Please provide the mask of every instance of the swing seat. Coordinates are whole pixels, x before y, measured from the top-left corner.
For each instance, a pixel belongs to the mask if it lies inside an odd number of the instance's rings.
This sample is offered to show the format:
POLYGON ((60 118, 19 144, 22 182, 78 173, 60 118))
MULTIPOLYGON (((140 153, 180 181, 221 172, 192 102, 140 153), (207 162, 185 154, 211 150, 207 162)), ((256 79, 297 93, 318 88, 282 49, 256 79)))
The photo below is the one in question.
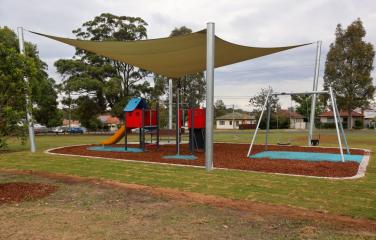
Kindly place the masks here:
POLYGON ((320 142, 320 140, 318 139, 311 139, 311 145, 314 146, 318 146, 320 142))

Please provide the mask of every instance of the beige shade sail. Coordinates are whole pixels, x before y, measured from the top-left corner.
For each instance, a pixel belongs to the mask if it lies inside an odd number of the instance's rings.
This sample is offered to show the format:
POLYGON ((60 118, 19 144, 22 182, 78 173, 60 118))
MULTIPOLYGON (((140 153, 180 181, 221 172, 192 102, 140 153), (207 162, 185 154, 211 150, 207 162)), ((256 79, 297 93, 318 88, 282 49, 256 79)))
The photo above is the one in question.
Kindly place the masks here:
MULTIPOLYGON (((178 78, 188 74, 205 71, 206 67, 206 30, 205 30, 181 36, 147 40, 129 41, 101 41, 79 40, 59 37, 33 32, 33 33, 53 39, 93 53, 126 63, 141 68, 167 77, 178 78)), ((228 42, 216 36, 215 41, 215 67, 219 67, 236 63, 290 49, 310 44, 312 43, 284 47, 262 48, 243 46, 228 42)))

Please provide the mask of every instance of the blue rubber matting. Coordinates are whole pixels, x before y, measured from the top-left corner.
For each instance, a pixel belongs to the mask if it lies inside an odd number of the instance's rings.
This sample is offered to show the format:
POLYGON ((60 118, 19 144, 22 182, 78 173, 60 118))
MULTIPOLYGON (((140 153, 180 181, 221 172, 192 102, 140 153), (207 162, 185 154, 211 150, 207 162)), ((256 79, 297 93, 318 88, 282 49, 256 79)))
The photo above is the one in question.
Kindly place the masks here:
POLYGON ((196 156, 192 155, 170 155, 166 156, 163 156, 163 158, 167 159, 171 159, 186 160, 196 160, 197 158, 196 156))
MULTIPOLYGON (((265 152, 261 152, 251 155, 250 154, 250 158, 258 158, 281 159, 296 160, 309 161, 321 161, 340 162, 342 161, 341 156, 340 154, 326 153, 301 152, 278 151, 263 151, 265 152)), ((345 157, 345 161, 352 161, 360 163, 363 159, 363 155, 351 155, 345 154, 344 157, 345 157)))
POLYGON ((143 152, 143 150, 139 148, 133 148, 129 147, 126 149, 123 147, 116 147, 104 146, 106 147, 100 146, 95 146, 93 147, 88 147, 88 150, 99 151, 105 151, 122 152, 131 152, 136 153, 143 152))

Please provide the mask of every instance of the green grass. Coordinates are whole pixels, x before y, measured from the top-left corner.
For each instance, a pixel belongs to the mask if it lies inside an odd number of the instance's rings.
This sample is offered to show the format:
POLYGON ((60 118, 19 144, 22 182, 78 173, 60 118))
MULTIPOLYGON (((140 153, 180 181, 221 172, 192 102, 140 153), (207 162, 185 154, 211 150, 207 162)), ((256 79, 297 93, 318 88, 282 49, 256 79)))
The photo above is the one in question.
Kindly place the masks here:
POLYGON ((326 222, 319 219, 297 218, 286 217, 280 214, 274 215, 265 214, 258 211, 254 212, 225 208, 219 208, 211 205, 189 202, 183 202, 166 197, 136 190, 126 189, 118 189, 90 183, 76 183, 28 175, 9 174, 0 172, 0 183, 16 182, 42 183, 58 186, 57 191, 44 198, 10 204, 2 204, 0 214, 0 239, 89 239, 93 240, 98 239, 205 239, 277 239, 375 239, 376 233, 361 231, 355 228, 351 229, 332 222, 326 222))
MULTIPOLYGON (((237 199, 245 199, 268 203, 293 206, 358 217, 376 219, 376 165, 372 154, 370 163, 368 167, 366 177, 356 180, 334 180, 316 179, 301 177, 293 177, 259 173, 250 173, 233 170, 215 170, 209 173, 197 168, 167 166, 151 164, 121 162, 112 160, 104 160, 75 157, 55 156, 44 154, 43 150, 53 147, 76 144, 97 143, 106 137, 98 136, 41 136, 37 138, 38 152, 34 154, 29 153, 28 146, 22 146, 16 141, 10 142, 10 151, 0 154, 0 169, 22 169, 44 171, 115 180, 124 182, 171 188, 237 199)), ((348 140, 351 147, 358 148, 367 148, 376 152, 376 131, 359 130, 348 133, 348 140)), ((272 131, 270 138, 271 142, 290 140, 294 144, 306 145, 306 133, 298 132, 272 131)), ((238 133, 233 135, 222 131, 215 134, 215 141, 238 142, 250 142, 251 134, 238 133)), ((320 139, 323 146, 337 146, 335 131, 331 130, 320 131, 320 139)), ((263 140, 263 134, 257 139, 260 144, 263 140)))

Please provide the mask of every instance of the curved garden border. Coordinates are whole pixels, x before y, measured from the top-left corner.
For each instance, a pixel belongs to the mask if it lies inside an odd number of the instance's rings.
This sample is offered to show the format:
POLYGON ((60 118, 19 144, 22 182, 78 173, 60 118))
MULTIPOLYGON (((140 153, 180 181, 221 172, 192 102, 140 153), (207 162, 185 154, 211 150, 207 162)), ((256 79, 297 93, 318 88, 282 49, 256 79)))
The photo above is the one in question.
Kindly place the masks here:
MULTIPOLYGON (((358 179, 364 177, 366 172, 367 167, 370 160, 370 150, 357 148, 353 148, 351 149, 363 150, 365 153, 362 160, 360 164, 356 175, 348 177, 330 177, 302 175, 298 174, 280 173, 267 172, 250 170, 234 169, 216 167, 215 169, 226 170, 231 170, 245 172, 256 173, 271 174, 285 176, 304 177, 321 179, 344 180, 358 179)), ((161 165, 165 165, 182 167, 205 168, 204 166, 190 165, 171 163, 166 163, 146 161, 141 160, 127 159, 104 157, 85 155, 59 153, 52 152, 52 151, 68 147, 84 146, 89 144, 80 144, 78 145, 69 145, 45 150, 44 153, 53 155, 68 156, 89 158, 98 159, 102 159, 120 161, 139 163, 156 164, 161 165)), ((333 149, 333 147, 321 147, 324 148, 333 149)), ((234 144, 245 144, 243 143, 231 143, 234 144)), ((223 143, 222 141, 217 143, 223 143)), ((307 147, 305 146, 299 146, 302 147, 307 147)))

